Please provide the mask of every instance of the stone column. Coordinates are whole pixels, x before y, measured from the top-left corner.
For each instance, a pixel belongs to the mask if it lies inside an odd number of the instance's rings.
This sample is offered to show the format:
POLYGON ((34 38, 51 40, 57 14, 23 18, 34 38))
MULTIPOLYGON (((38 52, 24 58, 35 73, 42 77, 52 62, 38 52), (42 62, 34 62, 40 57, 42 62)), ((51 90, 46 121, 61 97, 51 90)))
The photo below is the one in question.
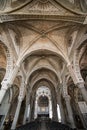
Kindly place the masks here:
POLYGON ((77 86, 80 90, 84 99, 84 100, 87 104, 87 92, 84 85, 84 81, 80 75, 80 80, 77 75, 74 71, 74 69, 73 69, 71 64, 68 65, 67 65, 69 72, 72 78, 75 85, 77 85, 77 86))
MULTIPOLYGON (((32 98, 30 109, 30 119, 31 121, 35 119, 34 117, 35 115, 35 97, 36 97, 33 93, 32 98)), ((38 105, 37 103, 36 109, 37 107, 36 111, 36 115, 37 115, 38 105)))
POLYGON ((8 88, 8 84, 4 82, 3 84, 2 82, 2 86, 0 92, 0 104, 1 104, 6 92, 8 88))
POLYGON ((18 119, 21 106, 22 102, 23 101, 19 99, 18 102, 17 108, 16 111, 12 125, 11 130, 15 130, 18 119))
POLYGON ((27 104, 25 110, 23 122, 23 124, 25 124, 30 121, 30 104, 27 104))
POLYGON ((30 103, 28 106, 26 119, 28 119, 28 122, 30 122, 30 103))
POLYGON ((70 97, 71 96, 67 95, 64 97, 67 109, 69 120, 72 128, 76 128, 75 125, 74 121, 73 114, 70 102, 70 97))
POLYGON ((35 120, 37 117, 37 108, 38 110, 37 98, 35 102, 35 107, 34 118, 35 120))
POLYGON ((28 91, 26 98, 26 106, 24 115, 23 124, 26 124, 27 119, 29 123, 30 117, 30 91, 28 91))
POLYGON ((53 119, 52 118, 53 116, 52 113, 52 103, 50 98, 49 100, 49 118, 53 119))
POLYGON ((65 119, 63 107, 61 100, 60 94, 59 96, 59 105, 61 118, 61 122, 64 123, 65 123, 65 119))
POLYGON ((11 85, 12 85, 14 80, 16 76, 20 66, 18 66, 16 65, 12 72, 11 76, 9 77, 8 78, 6 82, 3 81, 2 84, 1 82, 2 86, 0 92, 0 104, 1 104, 6 92, 9 87, 11 87, 11 85))
POLYGON ((86 87, 87 85, 87 77, 86 75, 85 82, 86 87))
POLYGON ((61 116, 59 104, 57 104, 57 112, 58 118, 58 122, 61 122, 61 116))
POLYGON ((24 116, 23 122, 23 126, 25 123, 26 125, 27 117, 28 105, 26 105, 24 116))
POLYGON ((84 85, 84 83, 78 83, 77 86, 80 90, 84 99, 84 100, 87 104, 87 91, 84 85))
POLYGON ((15 130, 18 119, 21 107, 22 102, 24 97, 24 81, 22 81, 20 89, 20 91, 18 99, 18 103, 16 111, 12 125, 11 130, 15 130))
MULTIPOLYGON (((4 117, 2 119, 0 123, 0 130, 4 130, 4 123, 7 116, 10 108, 11 107, 11 103, 12 103, 12 98, 10 98, 9 102, 8 102, 8 106, 5 106, 6 107, 6 110, 4 114, 4 117)), ((7 97, 4 97, 5 99, 4 99, 4 102, 7 99, 7 97)), ((8 98, 9 98, 9 94, 8 94, 8 98)), ((2 109, 4 109, 3 107, 2 109)), ((9 93, 9 92, 8 92, 9 93)), ((5 95, 6 96, 6 95, 5 95)))
POLYGON ((11 0, 10 0, 6 2, 8 3, 6 4, 7 6, 6 5, 7 9, 10 9, 11 7, 11 0))
POLYGON ((63 88, 63 84, 59 84, 61 85, 57 87, 57 101, 59 105, 61 118, 61 121, 64 125, 65 121, 65 118, 64 113, 63 106, 61 98, 62 88, 63 88), (59 88, 59 89, 58 90, 58 88, 59 88))

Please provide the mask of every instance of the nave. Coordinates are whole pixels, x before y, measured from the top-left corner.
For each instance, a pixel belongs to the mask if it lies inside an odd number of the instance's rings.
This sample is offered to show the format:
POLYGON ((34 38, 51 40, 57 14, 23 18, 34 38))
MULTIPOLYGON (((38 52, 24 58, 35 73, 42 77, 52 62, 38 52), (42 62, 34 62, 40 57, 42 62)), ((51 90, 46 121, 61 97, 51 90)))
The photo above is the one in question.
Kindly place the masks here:
POLYGON ((87 0, 0 0, 0 130, 4 130, 27 129, 29 126, 29 129, 35 127, 35 129, 62 129, 65 127, 74 129, 79 130, 87 130, 87 0), (45 115, 48 119, 43 121, 42 116, 45 115))

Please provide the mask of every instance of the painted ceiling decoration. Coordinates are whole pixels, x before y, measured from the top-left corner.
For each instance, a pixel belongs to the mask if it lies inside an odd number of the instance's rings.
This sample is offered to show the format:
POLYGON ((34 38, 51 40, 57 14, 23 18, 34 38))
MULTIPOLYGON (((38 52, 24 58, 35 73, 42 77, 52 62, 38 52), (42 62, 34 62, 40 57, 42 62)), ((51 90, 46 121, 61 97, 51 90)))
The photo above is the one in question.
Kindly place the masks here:
POLYGON ((83 0, 83 2, 80 0, 78 3, 78 0, 61 0, 0 0, 0 23, 12 21, 27 20, 37 20, 37 19, 41 20, 45 20, 50 21, 48 20, 55 21, 66 21, 84 24, 86 23, 87 16, 87 10, 86 8, 87 4, 86 0, 83 0))
POLYGON ((67 10, 68 13, 69 11, 76 14, 86 15, 87 14, 87 10, 86 5, 87 7, 87 1, 85 0, 0 0, 0 13, 9 13, 13 12, 18 11, 20 12, 20 8, 21 9, 28 7, 29 7, 28 9, 30 10, 28 10, 29 12, 32 8, 32 4, 35 10, 35 6, 34 3, 42 9, 44 10, 45 9, 46 11, 47 6, 53 6, 53 9, 55 5, 55 10, 57 9, 61 10, 60 9, 63 11, 66 10, 67 10), (63 8, 63 10, 61 9, 63 8))

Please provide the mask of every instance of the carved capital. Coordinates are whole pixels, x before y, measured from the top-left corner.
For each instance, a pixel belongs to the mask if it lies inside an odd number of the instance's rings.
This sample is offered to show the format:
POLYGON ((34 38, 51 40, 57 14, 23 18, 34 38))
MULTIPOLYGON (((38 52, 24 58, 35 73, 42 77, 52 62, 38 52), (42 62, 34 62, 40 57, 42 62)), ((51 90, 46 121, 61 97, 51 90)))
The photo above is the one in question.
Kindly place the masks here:
POLYGON ((18 101, 22 102, 24 97, 23 95, 19 95, 18 97, 18 101))
POLYGON ((81 82, 77 83, 77 85, 80 89, 84 88, 84 82, 81 82))
POLYGON ((15 68, 20 68, 20 64, 18 63, 16 63, 15 68))
POLYGON ((65 102, 66 101, 70 101, 71 97, 68 95, 64 95, 65 102))
POLYGON ((79 72, 79 75, 78 75, 77 71, 76 73, 72 65, 70 64, 71 65, 67 65, 67 67, 72 78, 74 82, 74 84, 77 84, 81 82, 82 84, 83 80, 81 76, 79 76, 80 74, 79 72))
POLYGON ((6 82, 2 82, 1 85, 2 83, 2 89, 6 90, 11 87, 11 84, 10 84, 6 82))

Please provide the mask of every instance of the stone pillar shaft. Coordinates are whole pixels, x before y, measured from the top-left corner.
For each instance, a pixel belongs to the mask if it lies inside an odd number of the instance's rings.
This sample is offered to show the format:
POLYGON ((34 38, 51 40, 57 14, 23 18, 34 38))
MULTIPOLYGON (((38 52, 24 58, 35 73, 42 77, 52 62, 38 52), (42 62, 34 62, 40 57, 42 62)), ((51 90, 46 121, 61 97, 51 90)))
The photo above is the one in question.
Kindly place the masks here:
POLYGON ((84 100, 87 104, 87 91, 84 85, 84 83, 78 83, 77 86, 80 90, 84 99, 84 100))
POLYGON ((15 130, 18 119, 21 106, 22 102, 23 101, 18 101, 18 103, 16 111, 12 125, 11 130, 15 130))
POLYGON ((52 103, 50 98, 49 101, 49 118, 53 119, 52 118, 53 115, 52 114, 52 103))
POLYGON ((2 81, 2 86, 0 92, 0 105, 2 101, 8 88, 12 86, 10 85, 12 85, 15 78, 19 69, 19 66, 15 66, 15 67, 12 72, 11 76, 9 77, 8 78, 6 82, 2 81))
POLYGON ((59 99, 60 100, 59 103, 60 110, 61 120, 62 123, 65 123, 65 119, 63 107, 61 100, 59 99))
POLYGON ((24 115, 23 124, 26 124, 27 114, 28 109, 28 105, 26 105, 25 111, 24 115))
POLYGON ((26 106, 24 115, 23 124, 26 124, 27 118, 29 123, 30 118, 30 92, 31 92, 29 88, 26 96, 26 106))
POLYGON ((23 122, 23 124, 26 124, 27 119, 29 122, 30 116, 30 104, 27 104, 25 110, 23 122))
POLYGON ((38 110, 37 98, 35 102, 35 107, 34 118, 35 120, 37 117, 37 108, 38 110))
POLYGON ((29 121, 30 109, 30 103, 28 106, 27 113, 27 117, 29 121))
POLYGON ((61 97, 62 93, 63 84, 61 82, 60 86, 57 87, 58 88, 59 87, 59 89, 57 89, 57 100, 59 105, 61 118, 61 121, 64 125, 65 121, 65 118, 63 106, 61 97))
POLYGON ((73 119, 73 114, 70 102, 70 96, 68 95, 64 97, 65 99, 65 101, 67 109, 69 120, 72 127, 73 128, 75 128, 74 117, 73 119))
POLYGON ((24 79, 23 81, 22 79, 21 84, 20 90, 18 98, 18 103, 16 111, 12 125, 11 130, 15 130, 17 123, 20 111, 22 102, 24 97, 24 79))
POLYGON ((0 104, 1 104, 6 92, 6 89, 1 89, 0 92, 0 104))
POLYGON ((77 75, 74 71, 74 69, 73 69, 71 64, 69 65, 67 65, 69 72, 72 78, 75 85, 77 85, 77 86, 80 90, 85 101, 87 104, 87 92, 84 85, 84 81, 82 77, 80 77, 80 80, 77 75))

